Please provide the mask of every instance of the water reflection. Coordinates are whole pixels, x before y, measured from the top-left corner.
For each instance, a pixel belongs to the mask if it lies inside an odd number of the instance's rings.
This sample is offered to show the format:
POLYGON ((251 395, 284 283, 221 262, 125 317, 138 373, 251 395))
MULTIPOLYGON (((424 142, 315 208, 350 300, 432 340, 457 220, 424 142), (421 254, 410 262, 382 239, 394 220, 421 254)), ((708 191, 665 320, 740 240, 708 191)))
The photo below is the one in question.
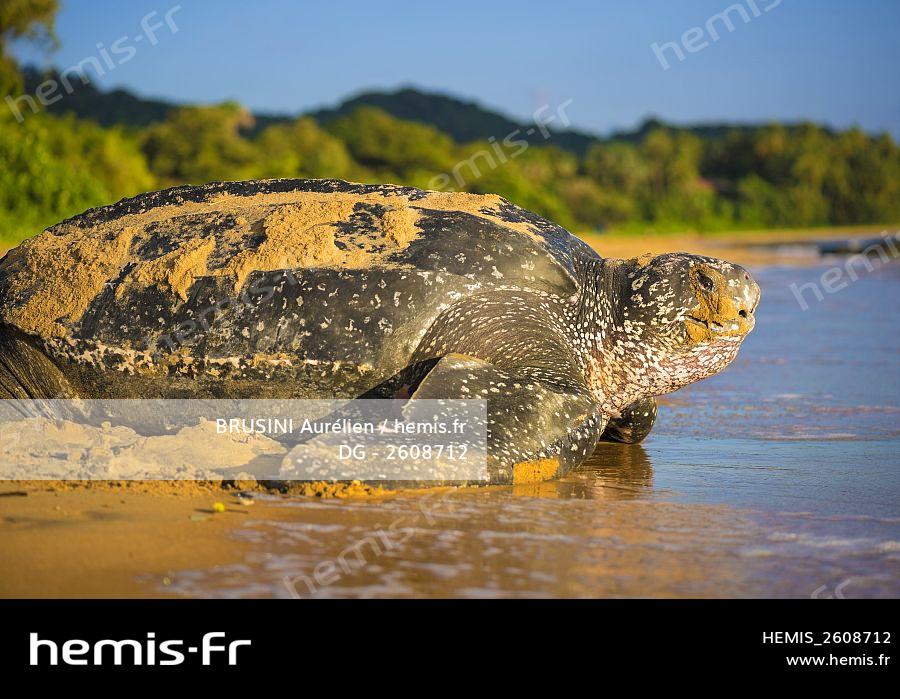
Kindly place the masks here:
POLYGON ((601 443, 581 470, 585 479, 591 483, 594 498, 602 497, 610 499, 632 499, 646 496, 653 486, 653 467, 649 454, 642 445, 631 445, 608 443, 601 443))
POLYGON ((651 497, 653 486, 653 467, 648 453, 643 446, 617 443, 600 443, 588 461, 578 469, 559 481, 513 486, 513 496, 541 498, 570 498, 600 500, 630 500, 651 497))

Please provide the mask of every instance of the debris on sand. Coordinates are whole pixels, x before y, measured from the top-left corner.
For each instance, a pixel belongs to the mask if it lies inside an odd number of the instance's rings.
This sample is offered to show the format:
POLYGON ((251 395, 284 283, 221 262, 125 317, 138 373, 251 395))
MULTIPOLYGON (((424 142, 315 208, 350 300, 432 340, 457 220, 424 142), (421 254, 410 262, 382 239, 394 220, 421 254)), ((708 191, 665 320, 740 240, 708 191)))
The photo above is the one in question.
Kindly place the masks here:
POLYGON ((315 482, 299 482, 289 483, 283 492, 288 495, 295 496, 307 496, 323 498, 359 498, 378 497, 395 493, 381 486, 372 486, 357 480, 349 482, 327 482, 323 481, 315 482))

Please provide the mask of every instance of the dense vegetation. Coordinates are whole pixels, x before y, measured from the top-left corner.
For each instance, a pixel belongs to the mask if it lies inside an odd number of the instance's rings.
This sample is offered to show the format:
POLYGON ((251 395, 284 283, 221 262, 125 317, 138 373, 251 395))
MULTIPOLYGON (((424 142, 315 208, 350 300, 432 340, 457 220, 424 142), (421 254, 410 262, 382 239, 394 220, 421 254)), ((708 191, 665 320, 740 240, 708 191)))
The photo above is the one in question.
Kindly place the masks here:
POLYGON ((17 240, 80 210, 150 189, 185 183, 264 177, 333 177, 500 194, 576 230, 619 228, 665 230, 747 228, 893 222, 900 220, 900 150, 888 135, 873 137, 856 130, 833 134, 813 125, 736 130, 720 138, 702 139, 690 133, 657 127, 637 142, 596 142, 582 157, 553 145, 531 145, 481 141, 459 144, 430 125, 396 119, 380 109, 363 106, 322 126, 308 117, 271 125, 251 135, 252 115, 235 104, 208 107, 187 107, 173 110, 165 120, 145 128, 104 127, 73 116, 30 114, 19 124, 6 109, 0 117, 0 236, 6 242, 17 240))
MULTIPOLYGON (((576 231, 614 228, 636 230, 702 230, 900 222, 900 149, 889 135, 872 136, 856 129, 837 133, 812 124, 690 130, 650 122, 634 133, 573 143, 571 134, 528 142, 510 121, 464 102, 454 115, 452 98, 431 99, 402 90, 395 101, 369 96, 328 112, 297 118, 256 118, 237 104, 169 108, 158 101, 148 107, 146 120, 133 118, 142 101, 125 93, 101 93, 89 88, 61 99, 52 113, 24 111, 20 122, 6 105, 0 105, 0 241, 10 244, 78 211, 144 191, 178 184, 263 177, 332 177, 501 194, 576 231), (481 133, 498 119, 511 128, 492 137, 466 141, 460 134, 481 133), (429 120, 444 125, 451 134, 437 129, 429 120), (62 113, 76 105, 78 115, 62 113)), ((53 1, 21 3, 14 0, 0 4, 0 96, 26 89, 17 68, 3 49, 11 38, 38 34, 52 40, 53 1), (30 21, 17 9, 27 5, 34 11, 30 21)))

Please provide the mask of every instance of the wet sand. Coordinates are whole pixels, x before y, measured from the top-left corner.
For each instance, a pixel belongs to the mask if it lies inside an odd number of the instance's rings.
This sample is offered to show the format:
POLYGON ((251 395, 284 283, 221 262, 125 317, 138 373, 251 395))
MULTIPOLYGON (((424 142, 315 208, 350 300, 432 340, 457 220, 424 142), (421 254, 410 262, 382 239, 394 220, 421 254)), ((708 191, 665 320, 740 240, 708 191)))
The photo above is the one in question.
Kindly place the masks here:
POLYGON ((177 571, 194 566, 209 567, 238 562, 247 554, 248 545, 232 535, 235 529, 257 520, 272 522, 289 519, 289 513, 274 505, 288 499, 326 497, 337 499, 352 496, 376 499, 361 488, 303 487, 307 495, 270 494, 262 487, 252 486, 250 490, 197 481, 124 481, 118 482, 0 481, 0 597, 118 597, 174 596, 179 593, 169 590, 177 571))
POLYGON ((228 532, 247 517, 247 508, 236 502, 234 491, 190 483, 134 483, 116 486, 98 483, 87 486, 8 481, 0 483, 0 597, 139 597, 148 594, 141 577, 155 581, 155 595, 163 595, 172 570, 195 566, 208 566, 239 559, 242 545, 228 537, 228 532), (212 508, 217 501, 226 505, 226 513, 214 513, 212 508))
MULTIPOLYGON (((759 324, 728 371, 665 398, 655 430, 643 446, 602 445, 586 468, 561 481, 532 486, 413 493, 374 498, 328 499, 260 494, 252 507, 238 504, 234 491, 191 483, 56 488, 38 484, 0 483, 0 596, 364 597, 369 596, 489 597, 494 596, 682 596, 884 597, 900 595, 900 377, 897 366, 900 312, 892 302, 900 288, 900 264, 886 265, 802 311, 790 285, 816 282, 829 266, 841 266, 841 260, 802 259, 748 246, 747 255, 761 255, 760 268, 738 251, 717 252, 719 241, 666 237, 665 247, 726 256, 749 264, 764 288, 759 324), (225 513, 212 513, 215 502, 226 504, 225 513)), ((605 238, 595 244, 605 254, 627 257, 655 247, 651 240, 605 238)))

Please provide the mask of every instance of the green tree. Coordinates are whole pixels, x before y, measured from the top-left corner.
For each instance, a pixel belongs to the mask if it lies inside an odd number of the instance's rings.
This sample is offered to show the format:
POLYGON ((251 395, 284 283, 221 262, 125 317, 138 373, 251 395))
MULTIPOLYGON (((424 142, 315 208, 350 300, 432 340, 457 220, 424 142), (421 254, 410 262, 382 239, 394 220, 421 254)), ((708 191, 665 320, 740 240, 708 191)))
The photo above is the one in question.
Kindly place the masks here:
POLYGON ((259 151, 258 177, 290 177, 354 179, 363 174, 363 169, 355 163, 343 141, 320 128, 314 120, 307 117, 289 123, 270 126, 261 132, 255 141, 259 151))
POLYGON ((586 153, 583 164, 583 169, 586 175, 591 178, 605 191, 616 192, 630 198, 636 197, 647 185, 649 177, 649 170, 646 163, 633 145, 624 143, 595 143, 586 153))
POLYGON ((621 190, 610 187, 604 188, 591 178, 585 177, 577 177, 561 183, 561 192, 565 205, 575 222, 578 229, 599 230, 622 225, 636 218, 634 200, 621 190))
POLYGON ((90 122, 80 121, 72 117, 59 118, 39 113, 19 124, 8 114, 0 114, 0 240, 10 244, 88 208, 108 203, 153 188, 155 182, 137 146, 136 140, 117 129, 104 129, 90 122))
POLYGON ((3 0, 0 4, 0 96, 20 91, 22 87, 22 80, 18 65, 15 60, 9 53, 9 46, 12 41, 24 39, 55 45, 54 20, 59 8, 58 0, 3 0))
POLYGON ((382 110, 371 107, 361 107, 350 114, 334 121, 326 127, 329 132, 344 142, 354 159, 369 170, 377 179, 407 184, 419 184, 424 185, 437 175, 450 173, 456 165, 455 145, 450 137, 434 128, 420 123, 396 119, 382 110))
POLYGON ((142 148, 152 172, 165 184, 201 184, 218 180, 241 180, 251 178, 258 169, 259 153, 255 146, 241 134, 241 129, 252 126, 252 117, 246 109, 235 103, 226 103, 221 105, 186 107, 175 110, 165 122, 149 127, 143 139, 142 148))

